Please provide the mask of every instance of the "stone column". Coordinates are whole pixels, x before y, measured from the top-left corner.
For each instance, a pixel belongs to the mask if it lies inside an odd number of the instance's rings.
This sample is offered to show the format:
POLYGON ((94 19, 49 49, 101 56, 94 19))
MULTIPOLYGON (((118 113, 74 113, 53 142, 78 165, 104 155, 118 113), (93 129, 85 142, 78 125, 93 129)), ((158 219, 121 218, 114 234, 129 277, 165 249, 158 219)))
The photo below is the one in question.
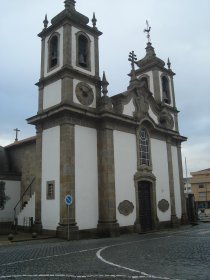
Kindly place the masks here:
POLYGON ((33 227, 33 231, 38 232, 36 233, 41 233, 42 229, 41 214, 41 191, 42 179, 41 181, 42 175, 42 128, 40 127, 36 127, 36 172, 35 191, 35 219, 33 227))
POLYGON ((98 232, 100 236, 119 236, 119 225, 116 219, 116 210, 115 187, 115 179, 114 156, 113 131, 113 130, 106 128, 98 130, 98 142, 97 146, 98 150, 98 175, 99 183, 98 187, 99 193, 99 215, 98 228, 98 232))
POLYGON ((72 239, 78 239, 78 227, 76 226, 75 215, 75 126, 65 121, 60 127, 60 221, 59 225, 57 229, 57 234, 59 237, 68 238, 68 225, 69 227, 69 237, 72 241, 72 239), (65 203, 65 198, 67 194, 71 195, 73 201, 71 205, 67 206, 65 203), (68 206, 69 208, 69 219, 68 216, 68 206))
POLYGON ((181 152, 181 144, 179 144, 177 148, 178 158, 179 174, 180 187, 181 201, 182 212, 181 223, 183 224, 187 224, 189 222, 188 219, 186 208, 186 200, 184 192, 184 188, 183 175, 182 161, 181 152))
POLYGON ((178 219, 176 215, 175 205, 175 201, 174 184, 173 167, 172 157, 171 144, 170 140, 168 138, 167 140, 167 154, 168 164, 169 182, 170 196, 171 214, 171 224, 174 228, 174 226, 178 226, 178 219))

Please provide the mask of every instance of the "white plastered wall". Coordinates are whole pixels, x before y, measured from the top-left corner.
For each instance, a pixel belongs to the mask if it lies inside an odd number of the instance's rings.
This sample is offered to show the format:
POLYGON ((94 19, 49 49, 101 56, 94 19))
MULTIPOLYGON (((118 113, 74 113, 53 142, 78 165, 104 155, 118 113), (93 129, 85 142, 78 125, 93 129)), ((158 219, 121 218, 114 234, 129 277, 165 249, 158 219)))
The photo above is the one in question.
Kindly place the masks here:
MULTIPOLYGON (((75 79, 73 81, 73 99, 74 103, 79 104, 81 104, 77 98, 76 93, 76 87, 78 83, 82 82, 82 81, 75 79)), ((96 108, 96 90, 94 86, 90 84, 88 84, 92 89, 93 90, 94 98, 93 102, 87 107, 96 108)))
POLYGON ((95 56, 94 37, 86 33, 86 36, 88 36, 90 40, 90 57, 91 67, 91 71, 85 69, 81 67, 78 67, 76 64, 77 51, 76 48, 76 34, 82 30, 72 27, 72 64, 73 68, 74 68, 80 71, 90 75, 95 75, 95 56))
POLYGON ((136 217, 136 205, 135 190, 135 186, 133 177, 136 172, 137 165, 136 144, 136 136, 132 134, 127 133, 118 131, 114 131, 114 151, 115 173, 115 179, 116 201, 116 215, 118 222, 120 226, 125 226, 134 225, 136 217), (120 214, 118 209, 119 203, 125 200, 127 200, 133 203, 134 209, 132 213, 127 216, 120 214))
POLYGON ((128 104, 124 105, 124 107, 123 114, 133 117, 133 112, 135 111, 135 107, 133 103, 133 97, 128 104))
POLYGON ((158 118, 154 112, 152 110, 150 105, 149 107, 149 112, 148 110, 149 115, 156 124, 158 124, 158 118))
MULTIPOLYGON (((152 159, 153 173, 156 177, 156 196, 157 206, 159 201, 163 199, 167 200, 170 205, 170 196, 169 181, 168 166, 167 149, 166 142, 164 141, 159 140, 151 138, 151 151, 152 159)), ((169 205, 169 209, 165 212, 160 211, 157 207, 157 214, 160 221, 160 222, 165 221, 169 221, 171 217, 171 212, 170 207, 169 205)))
POLYGON ((57 227, 60 220, 60 128, 61 127, 57 126, 43 131, 42 150, 42 188, 41 195, 42 199, 41 206, 42 212, 41 212, 43 228, 51 230, 56 230, 57 227), (47 200, 46 189, 47 181, 55 181, 55 199, 47 200))
POLYGON ((35 192, 29 200, 25 207, 23 208, 17 217, 18 219, 18 225, 22 226, 26 225, 24 226, 29 226, 29 218, 32 217, 33 217, 33 222, 35 219, 35 192), (27 219, 27 223, 24 223, 24 219, 26 218, 27 219))
POLYGON ((63 65, 63 27, 62 27, 55 31, 55 32, 60 34, 59 41, 59 65, 53 69, 49 71, 48 70, 48 57, 49 59, 48 50, 48 42, 51 35, 47 37, 46 36, 45 43, 45 49, 44 58, 45 56, 44 65, 44 75, 45 77, 54 73, 61 69, 61 68, 63 65))
POLYGON ((20 198, 20 181, 17 181, 3 180, 5 183, 5 194, 7 198, 4 209, 2 210, 0 210, 0 221, 12 221, 14 218, 14 208, 20 198))
POLYGON ((55 105, 59 104, 61 101, 61 89, 62 83, 61 85, 61 80, 59 80, 57 81, 52 83, 44 87, 43 96, 43 109, 46 109, 55 105))
POLYGON ((77 224, 80 230, 84 229, 88 229, 97 228, 98 218, 98 178, 97 155, 97 131, 94 129, 75 125, 75 130, 75 204, 76 208, 75 212, 77 224))
POLYGON ((176 214, 179 219, 180 219, 182 215, 181 200, 180 186, 179 173, 178 159, 177 148, 176 146, 172 146, 172 155, 173 171, 174 185, 175 203, 176 214))

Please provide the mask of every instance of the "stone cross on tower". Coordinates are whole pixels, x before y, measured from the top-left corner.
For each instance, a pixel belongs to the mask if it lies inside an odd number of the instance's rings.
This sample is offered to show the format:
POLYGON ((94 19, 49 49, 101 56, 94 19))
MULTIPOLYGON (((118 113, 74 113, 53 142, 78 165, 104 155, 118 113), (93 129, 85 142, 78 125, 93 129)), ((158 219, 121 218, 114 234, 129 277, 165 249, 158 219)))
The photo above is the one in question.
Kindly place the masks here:
POLYGON ((137 58, 134 52, 135 51, 133 51, 129 53, 129 58, 128 59, 131 63, 132 71, 135 71, 135 69, 134 65, 137 60, 137 58))
POLYGON ((16 136, 15 141, 18 141, 18 132, 19 132, 21 131, 17 128, 13 130, 16 132, 16 136))
POLYGON ((135 63, 137 60, 137 58, 134 52, 135 51, 133 51, 129 53, 129 57, 128 59, 131 63, 132 70, 131 71, 131 81, 134 81, 136 79, 135 72, 135 63))

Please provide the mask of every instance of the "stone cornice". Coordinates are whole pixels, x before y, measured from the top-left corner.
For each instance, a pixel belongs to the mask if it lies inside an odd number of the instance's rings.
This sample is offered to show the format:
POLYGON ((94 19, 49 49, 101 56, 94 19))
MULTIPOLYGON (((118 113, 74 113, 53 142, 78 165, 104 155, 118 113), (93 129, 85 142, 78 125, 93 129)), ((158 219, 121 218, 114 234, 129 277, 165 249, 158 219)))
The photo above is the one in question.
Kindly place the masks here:
POLYGON ((136 70, 135 71, 136 76, 138 76, 142 74, 146 74, 144 73, 150 71, 155 70, 159 70, 163 72, 168 74, 169 76, 174 77, 172 76, 177 75, 170 69, 168 69, 164 67, 159 66, 154 63, 150 63, 152 64, 149 64, 143 67, 136 70))
MULTIPOLYGON (((76 20, 76 19, 71 17, 71 14, 70 14, 64 10, 64 11, 59 14, 51 21, 52 25, 47 28, 43 29, 38 35, 41 39, 45 38, 53 32, 53 30, 57 29, 61 27, 66 24, 68 24, 72 25, 76 27, 84 30, 95 37, 97 37, 103 34, 102 32, 101 32, 97 29, 87 25, 88 21, 86 24, 84 22, 76 20)), ((77 14, 81 14, 77 12, 77 14)))
POLYGON ((136 120, 132 117, 124 115, 120 115, 114 112, 104 110, 98 111, 93 108, 85 108, 84 106, 77 104, 60 104, 37 114, 37 115, 27 119, 27 122, 36 126, 42 124, 47 123, 51 120, 55 120, 58 121, 66 117, 71 119, 73 123, 80 123, 88 121, 95 122, 96 126, 100 126, 103 124, 104 127, 108 127, 114 129, 116 128, 116 124, 122 126, 130 132, 131 128, 135 130, 137 128, 144 122, 146 121, 150 123, 153 130, 169 137, 177 143, 178 142, 186 141, 188 139, 182 136, 177 132, 173 130, 167 129, 155 124, 153 120, 147 116, 139 121, 136 120))
POLYGON ((100 77, 90 75, 79 71, 67 65, 65 65, 58 71, 50 75, 40 79, 36 84, 40 88, 51 83, 56 80, 64 78, 66 76, 68 76, 72 78, 76 78, 88 81, 97 84, 101 85, 101 81, 100 77))

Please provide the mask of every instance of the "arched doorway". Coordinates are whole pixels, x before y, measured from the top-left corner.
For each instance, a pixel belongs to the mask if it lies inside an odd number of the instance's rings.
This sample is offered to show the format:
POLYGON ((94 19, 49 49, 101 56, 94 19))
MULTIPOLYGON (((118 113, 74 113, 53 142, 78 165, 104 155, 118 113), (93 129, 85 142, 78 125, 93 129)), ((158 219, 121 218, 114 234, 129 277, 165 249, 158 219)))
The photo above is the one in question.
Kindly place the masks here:
POLYGON ((139 181, 138 184, 138 191, 139 211, 139 220, 141 227, 141 231, 144 232, 149 231, 153 229, 152 209, 151 201, 152 202, 151 183, 148 181, 139 181))

